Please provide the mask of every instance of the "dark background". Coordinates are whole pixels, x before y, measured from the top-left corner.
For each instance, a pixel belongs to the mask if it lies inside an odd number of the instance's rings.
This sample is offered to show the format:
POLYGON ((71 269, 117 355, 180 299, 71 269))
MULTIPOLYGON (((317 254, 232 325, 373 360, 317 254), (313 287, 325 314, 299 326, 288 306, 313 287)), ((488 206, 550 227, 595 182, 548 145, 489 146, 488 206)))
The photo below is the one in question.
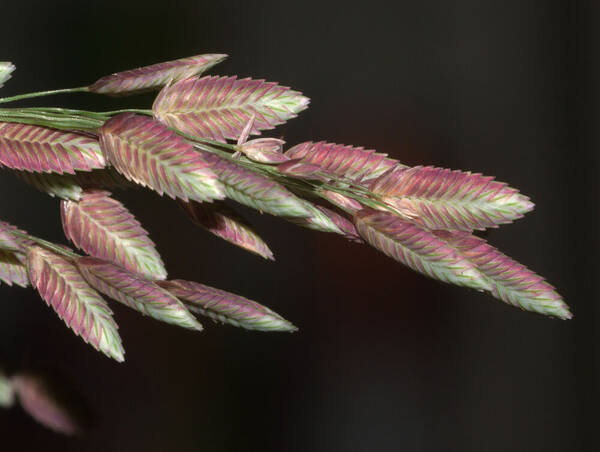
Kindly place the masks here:
MULTIPOLYGON (((595 1, 464 1, 334 2, 161 2, 145 0, 115 4, 103 1, 1 2, 0 59, 12 61, 19 67, 1 95, 87 84, 111 72, 201 53, 225 52, 231 57, 211 72, 275 80, 311 96, 311 108, 272 135, 283 134, 288 143, 324 139, 376 148, 410 165, 429 164, 491 174, 528 194, 538 206, 524 219, 488 233, 489 241, 550 280, 573 308, 574 320, 558 321, 515 310, 486 295, 434 282, 370 249, 245 210, 277 256, 275 264, 245 253, 193 227, 172 203, 147 191, 117 193, 150 232, 173 277, 198 280, 263 302, 301 327, 294 335, 253 333, 204 321, 206 330, 198 335, 161 324, 113 303, 127 353, 124 365, 110 361, 75 337, 31 289, 0 287, 0 365, 11 371, 38 368, 59 372, 86 401, 96 420, 86 437, 71 440, 39 427, 18 408, 0 412, 0 434, 4 445, 17 441, 21 450, 102 451, 255 451, 598 451, 599 362, 598 297, 595 286, 598 270, 598 77, 598 9, 595 1)), ((0 217, 47 239, 64 243, 57 202, 2 172, 0 217)), ((117 101, 80 93, 20 104, 96 109, 151 105, 151 95, 117 101)))

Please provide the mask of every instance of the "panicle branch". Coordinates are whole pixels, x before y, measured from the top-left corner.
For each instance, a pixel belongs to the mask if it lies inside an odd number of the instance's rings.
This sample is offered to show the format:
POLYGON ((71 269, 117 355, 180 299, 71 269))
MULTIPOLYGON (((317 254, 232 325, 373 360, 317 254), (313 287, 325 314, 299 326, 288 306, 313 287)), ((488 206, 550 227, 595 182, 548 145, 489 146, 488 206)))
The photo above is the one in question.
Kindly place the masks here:
MULTIPOLYGON (((309 99, 299 92, 270 81, 201 75, 226 57, 222 54, 206 54, 157 64, 104 76, 87 87, 27 94, 1 99, 0 104, 58 93, 83 91, 119 96, 160 89, 152 108, 97 112, 50 107, 0 108, 0 164, 42 191, 61 199, 60 211, 65 235, 84 255, 33 236, 5 222, 0 222, 0 280, 9 285, 32 286, 73 332, 102 353, 120 362, 125 356, 116 321, 103 295, 160 321, 198 331, 203 328, 192 313, 246 329, 266 331, 296 331, 296 327, 272 310, 238 295, 195 282, 167 279, 167 270, 154 243, 132 213, 110 193, 114 190, 144 187, 176 200, 195 224, 234 245, 272 261, 275 256, 264 240, 225 200, 229 200, 318 231, 335 233, 357 243, 365 243, 414 270, 439 281, 486 292, 511 306, 563 319, 571 318, 569 309, 555 289, 538 275, 500 252, 473 232, 512 222, 533 209, 533 203, 516 189, 482 174, 426 166, 410 167, 374 150, 322 141, 307 141, 284 149, 286 143, 278 137, 249 138, 289 120, 308 107, 309 99)), ((14 65, 0 62, 0 86, 10 78, 14 65)))

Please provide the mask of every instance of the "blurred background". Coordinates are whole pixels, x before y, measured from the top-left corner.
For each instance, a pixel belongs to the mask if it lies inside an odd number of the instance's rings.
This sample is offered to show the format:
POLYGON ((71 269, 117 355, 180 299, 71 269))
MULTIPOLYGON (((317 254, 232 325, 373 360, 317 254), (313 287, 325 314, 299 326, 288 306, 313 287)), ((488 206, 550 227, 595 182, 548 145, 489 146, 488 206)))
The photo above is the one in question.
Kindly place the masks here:
MULTIPOLYGON (((1 8, 0 60, 14 61, 18 68, 1 95, 88 84, 109 73, 201 53, 227 53, 231 56, 211 73, 269 79, 300 90, 312 99, 309 110, 269 135, 283 136, 290 145, 307 140, 326 140, 375 148, 410 165, 434 165, 490 174, 529 195, 538 207, 524 219, 488 233, 487 240, 546 278, 562 293, 576 317, 560 322, 514 309, 486 295, 438 283, 411 271, 371 249, 243 209, 276 254, 274 263, 243 252, 193 226, 173 203, 146 191, 116 193, 150 232, 173 277, 200 281, 263 302, 301 328, 294 335, 253 333, 204 321, 205 332, 196 334, 159 323, 113 303, 127 355, 125 364, 112 362, 75 337, 32 290, 0 286, 0 365, 11 371, 42 368, 59 374, 85 401, 95 420, 86 437, 64 438, 37 425, 18 408, 0 411, 0 431, 4 444, 17 440, 21 450, 97 451, 143 450, 148 451, 567 451, 600 449, 596 428, 600 398, 600 312, 594 283, 598 272, 599 75, 599 11, 597 2, 480 1, 314 2, 71 1, 4 1, 1 8)), ((59 201, 34 190, 4 170, 0 179, 0 217, 46 239, 66 243, 60 227, 59 201)), ((78 93, 19 104, 94 109, 152 105, 151 94, 122 100, 78 93)))

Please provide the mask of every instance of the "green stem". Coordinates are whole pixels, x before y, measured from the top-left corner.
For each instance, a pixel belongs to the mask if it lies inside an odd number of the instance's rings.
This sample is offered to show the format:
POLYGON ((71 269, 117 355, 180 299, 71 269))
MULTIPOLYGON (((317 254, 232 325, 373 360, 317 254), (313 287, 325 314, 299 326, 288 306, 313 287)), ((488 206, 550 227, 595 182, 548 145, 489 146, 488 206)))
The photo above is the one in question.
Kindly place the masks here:
MULTIPOLYGON (((358 190, 354 190, 355 183, 351 182, 353 189, 347 189, 334 185, 321 183, 317 185, 311 181, 287 177, 278 172, 276 168, 271 165, 254 162, 243 156, 235 160, 230 153, 202 143, 210 143, 216 146, 221 146, 235 151, 239 149, 237 146, 218 142, 213 142, 207 139, 199 139, 192 137, 191 139, 196 142, 195 146, 199 149, 212 153, 238 164, 245 168, 268 177, 275 180, 293 191, 315 196, 325 200, 330 203, 332 202, 324 195, 320 191, 320 189, 326 189, 348 197, 353 199, 368 207, 376 209, 385 209, 397 215, 398 211, 381 200, 379 196, 363 187, 358 190)), ((348 213, 353 214, 348 209, 344 209, 340 206, 337 206, 348 213)), ((346 179, 338 179, 339 182, 348 183, 346 179)), ((188 134, 179 133, 189 138, 188 134)), ((328 177, 332 175, 327 174, 328 177)))
POLYGON ((41 112, 15 109, 0 109, 0 121, 7 122, 12 122, 42 126, 66 130, 80 129, 85 130, 95 130, 102 126, 104 120, 81 116, 73 115, 58 114, 45 113, 41 112))
POLYGON ((0 103, 4 103, 11 102, 24 99, 42 97, 51 95, 68 93, 83 92, 88 91, 88 86, 84 87, 72 88, 53 90, 36 92, 32 93, 28 93, 4 98, 0 98, 0 103))
POLYGON ((101 114, 109 116, 112 116, 123 113, 135 113, 149 116, 153 116, 154 114, 153 110, 149 109, 124 109, 120 110, 117 110, 105 112, 101 112, 101 114))
MULTIPOLYGON (((318 197, 331 202, 320 190, 326 189, 351 198, 368 207, 387 210, 398 215, 398 211, 386 203, 376 194, 350 179, 327 173, 322 175, 334 180, 332 184, 288 177, 278 172, 275 166, 252 161, 244 156, 233 158, 231 152, 241 151, 239 146, 190 135, 175 129, 170 129, 192 142, 198 149, 215 154, 242 166, 247 169, 275 180, 294 191, 318 197)), ((122 113, 134 113, 152 116, 152 110, 142 109, 126 109, 104 112, 96 112, 58 108, 48 108, 34 107, 18 109, 0 109, 0 121, 17 122, 70 130, 70 129, 95 130, 101 127, 104 122, 114 115, 122 113)), ((338 205, 337 207, 347 210, 338 205)))

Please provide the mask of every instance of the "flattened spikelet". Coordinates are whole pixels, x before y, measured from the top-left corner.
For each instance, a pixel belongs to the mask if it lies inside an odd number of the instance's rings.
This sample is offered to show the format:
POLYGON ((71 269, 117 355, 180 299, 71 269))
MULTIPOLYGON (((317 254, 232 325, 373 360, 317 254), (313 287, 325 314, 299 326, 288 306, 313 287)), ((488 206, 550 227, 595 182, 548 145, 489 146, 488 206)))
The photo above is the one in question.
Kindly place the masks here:
POLYGON ((555 289, 540 276, 502 253, 482 239, 467 233, 452 233, 440 230, 437 235, 458 251, 463 256, 475 265, 488 280, 491 288, 490 292, 496 298, 521 309, 569 320, 572 316, 568 307, 555 289))
POLYGON ((267 259, 274 260, 273 254, 266 243, 239 214, 222 202, 218 202, 211 204, 199 203, 193 202, 179 202, 183 209, 194 223, 215 235, 239 247, 259 255, 267 259))
POLYGON ((435 279, 452 284, 474 288, 480 290, 490 290, 489 284, 474 264, 469 261, 431 231, 387 213, 365 208, 355 215, 355 223, 360 236, 368 243, 388 256, 406 265, 412 269, 435 279))
POLYGON ((239 80, 235 77, 208 77, 195 77, 180 81, 164 88, 156 98, 153 107, 155 117, 166 124, 193 136, 209 138, 218 141, 224 141, 228 139, 237 140, 254 114, 255 118, 250 133, 257 135, 262 130, 269 130, 293 118, 308 106, 309 100, 298 92, 272 82, 247 78, 239 80))
POLYGON ((97 140, 85 135, 57 130, 45 127, 24 124, 10 123, 0 123, 0 164, 12 169, 44 173, 72 174, 76 171, 88 171, 105 167, 106 163, 97 140))
POLYGON ((82 196, 80 201, 61 201, 61 214, 64 233, 76 246, 90 255, 113 263, 152 280, 165 279, 167 274, 163 262, 149 237, 147 232, 127 209, 118 201, 110 197, 110 192, 96 190, 88 190, 82 196))
POLYGON ((223 187, 202 157, 189 143, 156 120, 147 117, 131 114, 120 114, 107 121, 100 130, 100 144, 111 164, 128 179, 168 196, 185 200, 208 201, 224 198, 223 187))
POLYGON ((229 160, 207 153, 203 153, 203 158, 209 163, 212 170, 218 177, 223 186, 228 197, 244 205, 266 213, 287 218, 294 217, 308 217, 312 215, 307 209, 303 200, 299 198, 282 185, 267 177, 255 173, 229 160))
POLYGON ((301 159, 302 162, 319 166, 330 173, 356 181, 366 181, 377 177, 393 166, 405 167, 397 161, 387 157, 387 154, 377 153, 372 150, 365 150, 365 148, 325 142, 305 142, 294 146, 283 153, 291 159, 301 159))
POLYGON ((29 284, 29 280, 27 272, 26 261, 25 257, 22 253, 12 252, 4 249, 0 249, 0 280, 11 287, 12 283, 22 287, 27 287, 29 284))
POLYGON ((73 332, 78 335, 87 343, 108 356, 120 362, 124 360, 124 352, 118 332, 118 328, 112 317, 112 312, 98 293, 90 287, 72 263, 52 252, 39 247, 35 246, 30 249, 27 257, 29 278, 41 297, 58 315, 73 332))
POLYGON ((191 310, 212 318, 217 321, 251 330, 270 331, 283 331, 292 332, 298 329, 279 315, 268 308, 258 303, 237 295, 199 283, 181 280, 160 281, 158 284, 180 299, 185 301, 191 310))
POLYGON ((494 181, 493 178, 467 172, 430 167, 417 166, 410 168, 394 168, 372 182, 369 187, 373 192, 390 199, 392 205, 399 200, 403 202, 403 208, 410 210, 416 222, 431 229, 462 230, 484 229, 513 221, 532 209, 533 205, 526 196, 522 195, 515 189, 508 187, 505 183, 494 181))
POLYGON ((75 261, 77 267, 87 282, 98 291, 131 308, 160 321, 199 331, 202 327, 179 300, 158 286, 155 282, 147 280, 132 272, 105 261, 90 257, 82 257, 75 261))

